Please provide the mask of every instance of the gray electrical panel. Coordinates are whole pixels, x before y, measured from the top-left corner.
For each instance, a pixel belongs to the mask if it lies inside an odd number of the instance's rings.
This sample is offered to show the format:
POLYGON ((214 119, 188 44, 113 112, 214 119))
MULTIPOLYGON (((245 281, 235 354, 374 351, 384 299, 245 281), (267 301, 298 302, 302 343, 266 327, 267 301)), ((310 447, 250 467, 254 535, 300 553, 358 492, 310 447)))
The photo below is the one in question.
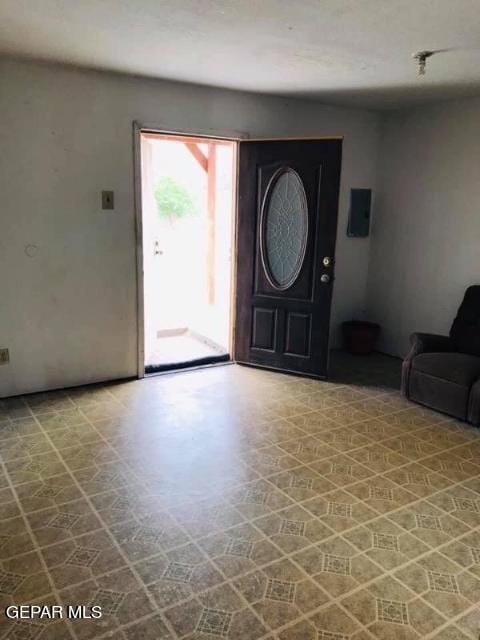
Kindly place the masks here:
POLYGON ((371 207, 371 189, 351 189, 350 206, 349 217, 348 222, 347 235, 351 237, 367 237, 369 234, 371 207))

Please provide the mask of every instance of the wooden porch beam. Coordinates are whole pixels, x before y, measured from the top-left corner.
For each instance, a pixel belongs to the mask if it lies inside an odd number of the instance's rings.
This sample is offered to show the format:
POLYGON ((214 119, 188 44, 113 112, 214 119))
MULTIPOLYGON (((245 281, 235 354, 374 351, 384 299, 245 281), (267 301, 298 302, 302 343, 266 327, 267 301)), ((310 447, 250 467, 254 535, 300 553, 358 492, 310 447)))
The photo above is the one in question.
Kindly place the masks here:
POLYGON ((185 143, 184 142, 185 146, 195 159, 203 170, 208 173, 208 160, 207 156, 203 153, 196 143, 185 143))

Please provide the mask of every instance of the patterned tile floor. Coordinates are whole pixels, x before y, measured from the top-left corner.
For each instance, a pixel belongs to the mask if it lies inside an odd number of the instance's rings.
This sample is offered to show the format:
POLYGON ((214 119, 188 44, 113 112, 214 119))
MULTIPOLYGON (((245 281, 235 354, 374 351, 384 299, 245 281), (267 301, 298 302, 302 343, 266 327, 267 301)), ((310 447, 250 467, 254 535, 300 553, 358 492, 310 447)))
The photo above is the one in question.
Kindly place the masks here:
POLYGON ((0 402, 0 580, 1 638, 51 640, 109 638, 124 640, 229 640, 373 640, 432 638, 439 640, 479 639, 480 619, 480 430, 407 402, 398 394, 399 361, 383 356, 354 359, 340 353, 334 356, 332 381, 327 383, 235 366, 226 366, 139 381, 32 395, 0 402), (11 604, 101 604, 104 614, 100 620, 8 621, 2 611, 11 604))

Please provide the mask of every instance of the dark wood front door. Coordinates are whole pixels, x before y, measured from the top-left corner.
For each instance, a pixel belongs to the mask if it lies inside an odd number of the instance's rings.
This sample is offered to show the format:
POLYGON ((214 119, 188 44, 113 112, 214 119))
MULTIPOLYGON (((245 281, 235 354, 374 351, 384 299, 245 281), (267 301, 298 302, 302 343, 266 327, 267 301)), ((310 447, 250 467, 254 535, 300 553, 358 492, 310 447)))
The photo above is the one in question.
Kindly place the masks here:
POLYGON ((237 291, 235 337, 235 358, 237 362, 295 372, 322 378, 327 376, 329 323, 334 276, 334 259, 342 144, 342 140, 241 141, 239 152, 237 261, 237 291))

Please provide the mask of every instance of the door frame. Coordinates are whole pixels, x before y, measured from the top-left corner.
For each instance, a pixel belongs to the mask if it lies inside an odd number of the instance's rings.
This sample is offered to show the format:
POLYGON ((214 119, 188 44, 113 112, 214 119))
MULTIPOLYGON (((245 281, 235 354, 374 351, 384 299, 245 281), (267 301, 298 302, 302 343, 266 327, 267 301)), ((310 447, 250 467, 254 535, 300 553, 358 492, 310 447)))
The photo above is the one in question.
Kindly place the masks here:
POLYGON ((158 134, 160 136, 167 136, 204 138, 208 141, 222 140, 234 143, 233 164, 232 223, 232 261, 230 299, 230 320, 229 353, 233 356, 232 348, 234 343, 235 319, 235 309, 234 305, 236 286, 236 249, 237 217, 238 147, 238 142, 245 139, 239 131, 227 133, 210 130, 178 130, 166 129, 160 125, 133 121, 134 191, 135 225, 136 278, 137 364, 137 378, 145 378, 145 313, 144 290, 143 219, 142 184, 141 143, 141 134, 146 133, 158 134))
POLYGON ((344 140, 344 135, 314 136, 250 137, 246 132, 203 129, 171 129, 156 123, 137 121, 133 121, 133 165, 135 225, 136 284, 137 360, 137 379, 145 378, 145 332, 144 328, 145 312, 144 302, 143 235, 142 171, 141 162, 141 133, 151 133, 161 135, 169 135, 229 141, 235 143, 233 176, 232 211, 232 255, 230 305, 230 340, 229 351, 234 362, 233 352, 236 324, 236 287, 238 212, 238 163, 240 143, 269 141, 308 140, 344 140))

